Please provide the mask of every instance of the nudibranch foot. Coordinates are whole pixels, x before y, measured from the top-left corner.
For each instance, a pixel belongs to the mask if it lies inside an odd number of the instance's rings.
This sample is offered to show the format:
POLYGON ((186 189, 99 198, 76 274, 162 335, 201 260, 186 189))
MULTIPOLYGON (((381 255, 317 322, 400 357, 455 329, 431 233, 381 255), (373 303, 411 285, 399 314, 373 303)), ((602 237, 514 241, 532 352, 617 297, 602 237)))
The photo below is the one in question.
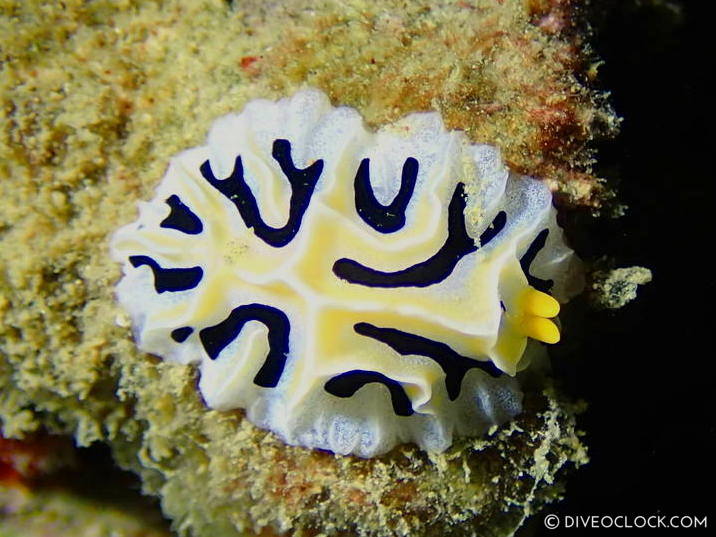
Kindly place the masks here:
POLYGON ((541 348, 527 342, 556 343, 561 336, 553 319, 574 290, 576 260, 556 222, 551 193, 545 183, 509 172, 494 147, 471 143, 463 133, 446 130, 438 113, 416 113, 374 132, 367 131, 357 110, 332 106, 323 93, 308 89, 280 101, 250 101, 241 113, 219 118, 211 129, 207 144, 174 157, 152 201, 140 205, 140 219, 116 232, 110 250, 125 269, 116 294, 132 318, 138 347, 170 361, 200 366, 200 393, 208 406, 221 411, 244 407, 248 419, 293 444, 366 457, 382 454, 400 442, 414 442, 429 450, 445 450, 457 435, 478 435, 520 413, 522 400, 518 373, 541 348))

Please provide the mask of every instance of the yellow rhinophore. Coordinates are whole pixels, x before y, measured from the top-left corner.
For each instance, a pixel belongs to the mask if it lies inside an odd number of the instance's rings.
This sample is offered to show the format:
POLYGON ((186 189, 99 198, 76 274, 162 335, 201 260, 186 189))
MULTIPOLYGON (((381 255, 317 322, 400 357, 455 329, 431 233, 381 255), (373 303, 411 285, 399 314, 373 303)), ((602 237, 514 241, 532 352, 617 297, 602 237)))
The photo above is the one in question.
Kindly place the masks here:
POLYGON ((553 297, 530 286, 523 291, 518 303, 524 313, 521 317, 519 324, 520 329, 526 336, 549 344, 553 344, 559 342, 560 338, 559 330, 555 323, 549 320, 558 314, 560 310, 560 305, 553 297))
POLYGON ((550 295, 540 291, 530 286, 525 289, 521 298, 521 305, 525 313, 539 317, 550 318, 557 316, 560 310, 559 302, 550 295))
POLYGON ((560 305, 553 297, 530 286, 526 286, 512 294, 508 292, 503 296, 507 307, 504 313, 504 321, 492 356, 499 368, 513 376, 522 367, 518 367, 525 351, 528 337, 551 345, 560 341, 560 335, 558 327, 550 318, 554 317, 559 313, 560 305))

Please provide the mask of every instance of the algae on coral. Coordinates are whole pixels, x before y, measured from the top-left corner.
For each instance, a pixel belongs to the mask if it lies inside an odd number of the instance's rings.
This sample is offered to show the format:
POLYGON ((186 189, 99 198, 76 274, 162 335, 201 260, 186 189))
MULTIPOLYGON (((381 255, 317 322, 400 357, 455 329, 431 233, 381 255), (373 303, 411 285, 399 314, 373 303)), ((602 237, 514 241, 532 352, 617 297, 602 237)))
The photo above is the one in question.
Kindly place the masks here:
POLYGON ((488 438, 458 443, 445 454, 431 457, 407 445, 378 460, 355 460, 287 446, 243 420, 241 414, 207 411, 197 393, 195 370, 138 353, 112 294, 120 270, 107 256, 107 236, 135 217, 137 200, 148 198, 174 153, 201 144, 212 121, 257 97, 278 98, 308 84, 325 90, 335 103, 354 106, 376 126, 417 110, 438 109, 449 127, 464 130, 472 140, 499 145, 515 170, 546 178, 563 198, 575 204, 598 205, 601 188, 591 171, 591 139, 613 130, 618 122, 601 95, 581 84, 574 71, 588 66, 590 60, 577 30, 557 31, 541 23, 553 4, 517 0, 460 2, 331 0, 282 2, 80 1, 51 2, 3 0, 0 4, 0 123, 0 265, 0 414, 5 435, 18 436, 43 428, 75 436, 80 444, 107 441, 121 464, 141 474, 146 493, 161 495, 163 508, 180 533, 207 536, 243 535, 263 528, 288 529, 304 534, 414 535, 506 535, 560 490, 556 481, 565 466, 585 461, 569 407, 552 396, 531 393, 524 416, 488 438))

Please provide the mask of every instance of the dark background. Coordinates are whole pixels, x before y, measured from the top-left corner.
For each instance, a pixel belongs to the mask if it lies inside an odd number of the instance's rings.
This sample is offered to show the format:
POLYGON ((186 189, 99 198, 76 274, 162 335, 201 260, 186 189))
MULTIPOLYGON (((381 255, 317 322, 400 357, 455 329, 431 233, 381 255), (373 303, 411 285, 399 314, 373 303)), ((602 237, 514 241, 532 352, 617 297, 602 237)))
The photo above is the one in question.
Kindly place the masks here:
POLYGON ((710 119, 714 93, 707 95, 706 75, 714 75, 713 55, 716 30, 710 28, 706 11, 712 1, 680 1, 681 15, 652 1, 594 1, 590 18, 596 29, 592 44, 605 63, 600 69, 600 85, 611 92, 611 102, 623 120, 620 137, 599 147, 597 172, 617 186, 620 201, 630 207, 623 218, 591 220, 585 215, 572 215, 572 223, 581 226, 574 248, 589 261, 607 253, 620 266, 642 265, 653 270, 653 282, 639 289, 638 299, 621 310, 606 312, 585 311, 576 328, 580 341, 564 356, 557 356, 553 365, 564 390, 573 397, 586 400, 590 406, 577 422, 585 434, 591 461, 568 479, 565 500, 536 515, 525 529, 524 535, 625 534, 640 530, 548 530, 543 527, 544 515, 709 515, 709 529, 655 530, 670 534, 706 534, 716 528, 715 419, 713 363, 716 358, 711 336, 716 332, 716 308, 714 304, 713 219, 716 212, 714 193, 716 158, 710 119))

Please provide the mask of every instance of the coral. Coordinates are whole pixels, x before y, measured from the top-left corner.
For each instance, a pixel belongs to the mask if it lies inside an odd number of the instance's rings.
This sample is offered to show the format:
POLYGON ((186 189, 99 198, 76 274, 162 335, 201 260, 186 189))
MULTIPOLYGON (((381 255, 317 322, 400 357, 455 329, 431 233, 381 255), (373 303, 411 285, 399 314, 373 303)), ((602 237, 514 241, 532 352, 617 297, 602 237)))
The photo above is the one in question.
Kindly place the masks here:
POLYGON ((592 301, 599 307, 611 309, 619 309, 636 298, 638 287, 652 281, 652 272, 647 268, 635 266, 631 267, 597 271, 592 275, 591 294, 592 301))
POLYGON ((536 25, 525 3, 518 0, 461 2, 345 1, 223 2, 68 0, 52 3, 3 0, 0 4, 0 342, 0 412, 5 436, 20 437, 42 428, 74 436, 79 443, 108 442, 120 464, 139 473, 146 493, 158 495, 180 534, 230 536, 290 527, 297 533, 391 535, 407 533, 508 535, 542 504, 559 495, 559 480, 565 468, 584 461, 584 450, 575 432, 571 410, 552 395, 526 394, 525 410, 514 426, 481 441, 464 441, 434 459, 405 446, 382 458, 362 461, 286 446, 269 433, 255 428, 238 412, 207 411, 196 390, 197 374, 192 366, 165 363, 138 351, 113 296, 120 270, 108 255, 108 236, 119 226, 134 219, 137 200, 149 198, 172 155, 201 143, 212 122, 257 97, 279 98, 306 84, 323 89, 334 102, 353 106, 376 128, 415 111, 439 110, 448 128, 464 130, 471 141, 499 146, 512 170, 548 179, 562 203, 599 205, 603 190, 591 170, 593 139, 612 132, 618 122, 601 95, 582 82, 592 62, 577 33, 551 32, 536 25))

